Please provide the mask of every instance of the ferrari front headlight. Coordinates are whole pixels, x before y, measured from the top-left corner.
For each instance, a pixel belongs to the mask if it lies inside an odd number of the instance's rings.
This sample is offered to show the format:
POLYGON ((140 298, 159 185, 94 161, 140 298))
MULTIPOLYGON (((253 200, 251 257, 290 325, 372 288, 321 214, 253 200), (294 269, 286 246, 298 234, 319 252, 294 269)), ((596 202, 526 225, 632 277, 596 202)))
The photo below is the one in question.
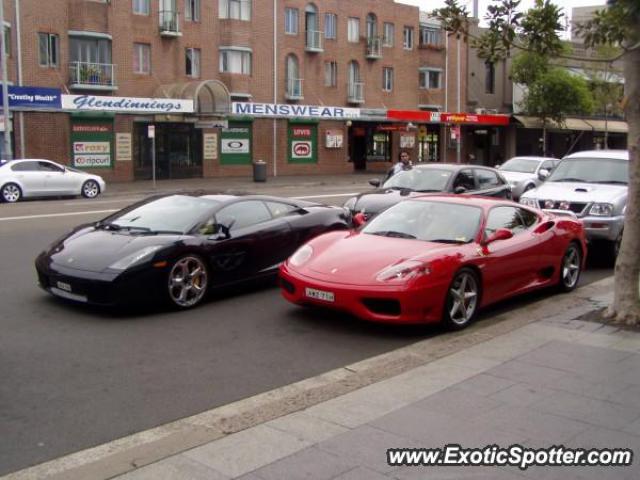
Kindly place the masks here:
POLYGON ((308 261, 311 257, 313 253, 313 249, 309 244, 305 244, 296 251, 289 259, 289 263, 294 266, 298 267, 302 265, 308 261))
POLYGON ((398 264, 390 266, 384 269, 377 274, 376 279, 377 281, 382 282, 405 281, 422 275, 426 275, 430 273, 430 270, 428 266, 421 262, 413 260, 409 260, 398 264))

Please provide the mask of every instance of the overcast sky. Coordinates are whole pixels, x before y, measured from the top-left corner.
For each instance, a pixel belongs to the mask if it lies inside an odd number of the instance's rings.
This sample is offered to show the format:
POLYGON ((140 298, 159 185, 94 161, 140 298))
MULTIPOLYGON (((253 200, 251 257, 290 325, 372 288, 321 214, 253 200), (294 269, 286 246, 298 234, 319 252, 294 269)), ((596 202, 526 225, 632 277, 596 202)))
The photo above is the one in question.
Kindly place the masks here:
MULTIPOLYGON (((564 13, 570 16, 572 7, 598 5, 605 5, 606 1, 604 0, 555 0, 554 3, 563 7, 564 9, 564 13)), ((419 6, 421 10, 430 11, 444 6, 444 0, 396 0, 397 3, 404 3, 419 6)), ((482 18, 488 4, 495 3, 488 0, 479 0, 479 16, 482 18)), ((536 1, 532 0, 522 0, 521 7, 525 10, 532 7, 536 1)), ((472 12, 472 0, 463 0, 466 5, 469 12, 472 12)))

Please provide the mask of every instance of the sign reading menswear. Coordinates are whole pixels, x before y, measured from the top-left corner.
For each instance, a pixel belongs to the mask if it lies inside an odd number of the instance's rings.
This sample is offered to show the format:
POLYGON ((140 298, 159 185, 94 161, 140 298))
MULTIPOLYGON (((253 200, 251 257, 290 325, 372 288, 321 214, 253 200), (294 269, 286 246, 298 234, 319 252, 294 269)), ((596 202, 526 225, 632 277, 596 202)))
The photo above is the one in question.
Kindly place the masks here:
POLYGON ((62 95, 62 109, 76 111, 106 111, 120 113, 139 113, 170 114, 193 113, 194 109, 193 100, 162 98, 117 97, 107 96, 83 95, 62 95))
POLYGON ((360 117, 360 109, 328 106, 311 106, 305 105, 283 104, 249 103, 250 102, 232 102, 232 115, 246 115, 259 117, 280 118, 290 118, 294 117, 303 118, 309 118, 329 120, 341 120, 352 119, 360 117))

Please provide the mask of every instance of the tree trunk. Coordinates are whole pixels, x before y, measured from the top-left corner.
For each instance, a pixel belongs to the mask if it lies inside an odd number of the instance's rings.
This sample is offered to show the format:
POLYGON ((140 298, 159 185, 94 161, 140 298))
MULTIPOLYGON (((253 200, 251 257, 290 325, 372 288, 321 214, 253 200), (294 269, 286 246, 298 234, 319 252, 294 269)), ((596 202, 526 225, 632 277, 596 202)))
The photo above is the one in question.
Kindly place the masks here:
POLYGON ((631 325, 640 324, 640 209, 640 62, 640 48, 626 52, 624 59, 625 97, 625 112, 628 125, 629 173, 629 183, 624 232, 622 243, 615 267, 615 285, 614 300, 607 312, 607 317, 614 318, 616 322, 631 325))

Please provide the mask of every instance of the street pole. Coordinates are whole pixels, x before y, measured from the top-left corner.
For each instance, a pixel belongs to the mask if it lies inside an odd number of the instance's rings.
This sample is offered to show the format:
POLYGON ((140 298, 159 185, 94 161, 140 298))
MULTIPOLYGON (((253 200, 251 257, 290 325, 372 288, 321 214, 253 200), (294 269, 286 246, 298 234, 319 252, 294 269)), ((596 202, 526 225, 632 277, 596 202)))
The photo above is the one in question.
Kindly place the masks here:
MULTIPOLYGON (((23 85, 22 57, 21 32, 20 0, 15 0, 16 37, 17 39, 16 45, 17 49, 17 75, 18 87, 23 85)), ((18 114, 19 118, 20 155, 20 158, 26 158, 25 148, 26 142, 24 124, 24 112, 20 111, 18 114)))
MULTIPOLYGON (((457 113, 461 113, 461 83, 461 47, 460 45, 461 39, 458 35, 457 40, 457 102, 457 113)), ((456 142, 456 162, 461 164, 461 136, 462 130, 461 125, 457 131, 456 142)))
POLYGON ((152 179, 154 191, 156 188, 156 156, 155 125, 148 125, 148 130, 147 135, 152 141, 152 147, 151 151, 152 155, 152 179))
POLYGON ((13 159, 10 134, 10 117, 9 110, 8 87, 7 62, 5 35, 4 4, 4 0, 0 0, 0 25, 2 29, 0 45, 1 51, 0 55, 1 59, 2 77, 2 94, 3 106, 4 128, 4 142, 3 159, 13 159))
MULTIPOLYGON (((277 104, 277 77, 278 79, 277 70, 278 67, 277 50, 277 0, 273 0, 273 101, 274 105, 277 104)), ((273 170, 273 176, 277 177, 277 119, 273 118, 272 144, 273 170)))

